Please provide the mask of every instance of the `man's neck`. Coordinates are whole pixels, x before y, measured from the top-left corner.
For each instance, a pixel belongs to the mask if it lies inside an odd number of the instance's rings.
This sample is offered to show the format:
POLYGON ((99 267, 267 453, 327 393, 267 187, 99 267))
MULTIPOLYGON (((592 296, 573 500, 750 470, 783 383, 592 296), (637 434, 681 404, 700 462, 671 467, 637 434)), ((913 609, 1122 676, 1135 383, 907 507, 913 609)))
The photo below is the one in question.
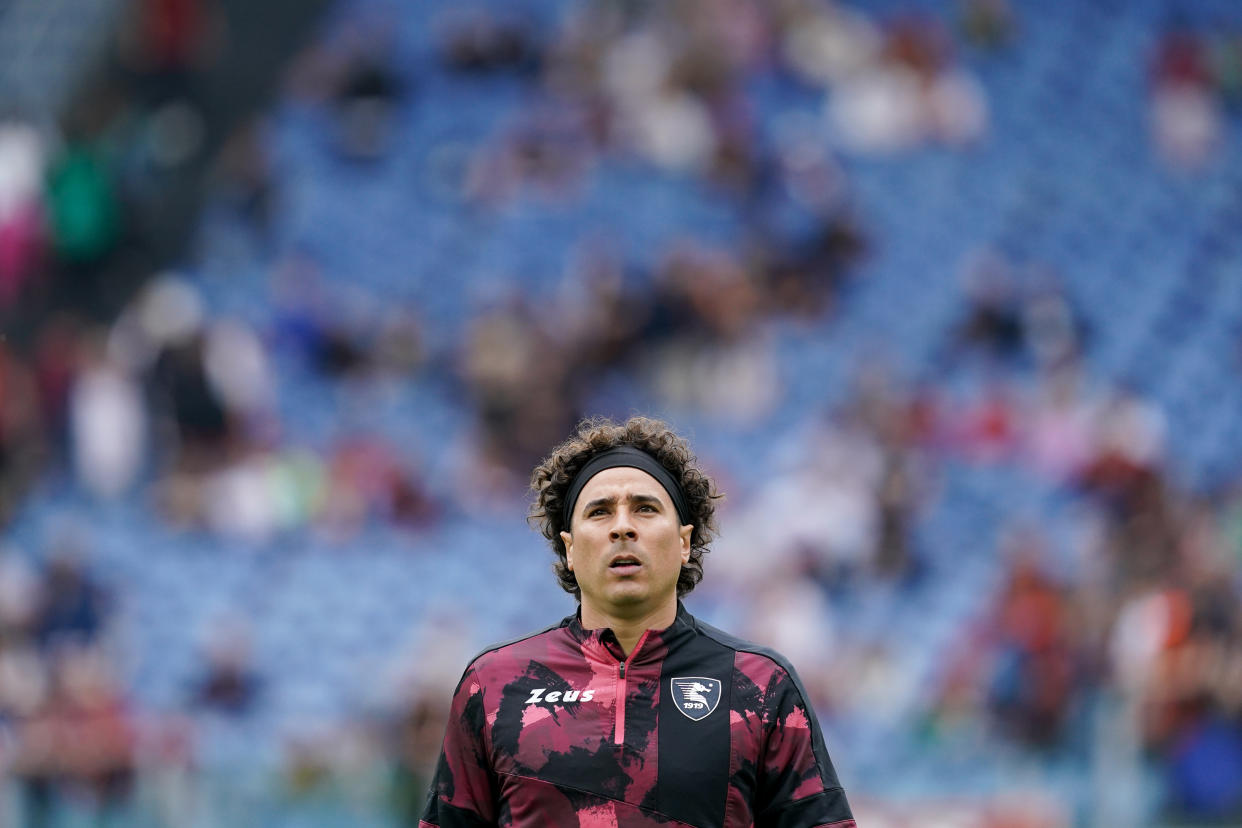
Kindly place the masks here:
POLYGON ((677 605, 675 600, 652 611, 637 614, 633 616, 602 610, 584 601, 581 606, 581 622, 584 629, 596 629, 611 628, 624 653, 628 656, 646 631, 650 629, 666 629, 676 620, 677 605))

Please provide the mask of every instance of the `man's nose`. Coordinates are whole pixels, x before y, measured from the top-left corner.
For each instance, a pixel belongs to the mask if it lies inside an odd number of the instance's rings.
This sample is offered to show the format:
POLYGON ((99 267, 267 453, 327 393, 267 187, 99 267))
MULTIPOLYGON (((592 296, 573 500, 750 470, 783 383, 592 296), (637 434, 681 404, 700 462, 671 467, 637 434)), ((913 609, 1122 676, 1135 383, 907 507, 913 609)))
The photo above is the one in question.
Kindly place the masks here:
POLYGON ((632 540, 636 539, 636 533, 632 523, 627 515, 624 511, 620 511, 614 521, 610 531, 610 540, 615 542, 623 539, 632 540))

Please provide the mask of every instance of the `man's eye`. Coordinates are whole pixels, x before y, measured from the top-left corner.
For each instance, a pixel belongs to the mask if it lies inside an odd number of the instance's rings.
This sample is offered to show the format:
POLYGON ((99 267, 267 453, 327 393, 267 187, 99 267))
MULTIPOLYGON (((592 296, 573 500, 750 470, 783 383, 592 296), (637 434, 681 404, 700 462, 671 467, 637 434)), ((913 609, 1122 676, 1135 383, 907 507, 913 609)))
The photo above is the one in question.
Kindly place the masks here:
POLYGON ((589 511, 587 516, 592 517, 600 514, 604 514, 606 510, 602 507, 598 507, 589 511))
POLYGON ((639 511, 649 511, 653 512, 656 511, 654 506, 648 504, 644 504, 639 507, 639 511))

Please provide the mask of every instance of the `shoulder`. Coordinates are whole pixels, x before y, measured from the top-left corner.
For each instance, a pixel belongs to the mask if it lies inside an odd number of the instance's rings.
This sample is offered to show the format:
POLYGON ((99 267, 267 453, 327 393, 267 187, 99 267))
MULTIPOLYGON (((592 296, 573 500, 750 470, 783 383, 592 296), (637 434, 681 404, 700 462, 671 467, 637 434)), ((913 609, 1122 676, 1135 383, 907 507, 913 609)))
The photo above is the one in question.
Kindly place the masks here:
POLYGON ((777 650, 732 635, 696 619, 695 624, 700 635, 733 652, 732 692, 733 706, 740 711, 748 711, 770 721, 785 717, 793 708, 799 708, 813 718, 809 695, 792 663, 777 650))
POLYGON ((566 634, 564 631, 565 621, 560 621, 545 628, 514 638, 488 645, 472 657, 463 672, 462 681, 473 675, 481 678, 498 673, 507 673, 515 662, 527 663, 531 660, 539 661, 547 654, 555 639, 566 634))
POLYGON ((793 665, 779 652, 774 649, 755 643, 731 634, 696 619, 694 622, 699 634, 735 652, 735 671, 740 671, 756 680, 760 678, 787 677, 796 681, 797 675, 793 665))

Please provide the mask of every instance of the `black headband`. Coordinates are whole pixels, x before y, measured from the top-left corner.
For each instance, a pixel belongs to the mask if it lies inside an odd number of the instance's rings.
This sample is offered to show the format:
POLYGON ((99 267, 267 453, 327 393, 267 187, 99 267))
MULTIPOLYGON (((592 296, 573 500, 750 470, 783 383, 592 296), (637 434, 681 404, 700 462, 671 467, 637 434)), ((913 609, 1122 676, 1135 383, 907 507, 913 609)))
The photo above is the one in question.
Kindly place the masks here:
POLYGON ((571 524, 572 513, 582 489, 593 476, 606 469, 618 467, 636 468, 649 474, 657 480, 668 493, 674 505, 681 525, 690 524, 689 513, 683 490, 671 473, 648 453, 631 445, 622 445, 607 450, 590 458, 577 473, 569 486, 563 508, 563 526, 567 532, 571 524))

